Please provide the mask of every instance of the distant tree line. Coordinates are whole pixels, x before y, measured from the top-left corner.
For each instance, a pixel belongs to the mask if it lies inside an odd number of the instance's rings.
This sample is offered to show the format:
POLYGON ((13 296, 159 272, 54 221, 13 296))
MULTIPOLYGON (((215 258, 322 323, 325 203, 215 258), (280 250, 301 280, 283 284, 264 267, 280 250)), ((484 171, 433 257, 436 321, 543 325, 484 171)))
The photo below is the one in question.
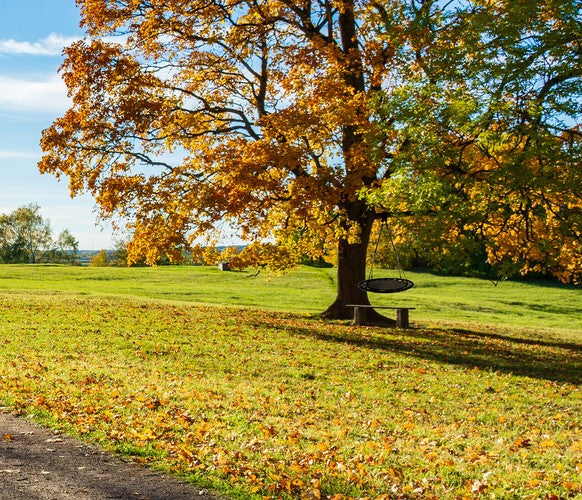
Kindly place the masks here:
MULTIPOLYGON (((125 240, 118 240, 114 242, 114 248, 110 250, 102 249, 92 255, 88 263, 88 267, 127 267, 127 251, 126 247, 127 243, 125 240)), ((133 264, 137 266, 143 265, 143 262, 133 264)))
MULTIPOLYGON (((494 263, 489 261, 484 243, 477 235, 466 234, 462 240, 443 237, 435 246, 435 239, 425 238, 417 234, 409 234, 399 226, 381 229, 380 224, 372 235, 374 243, 369 250, 367 264, 376 268, 411 270, 424 270, 442 275, 476 277, 496 282, 508 279, 541 279, 556 280, 549 268, 523 273, 523 263, 517 259, 506 258, 494 263)), ((247 259, 241 260, 241 252, 246 248, 241 245, 235 246, 195 246, 189 249, 178 247, 174 250, 182 255, 181 264, 192 265, 215 266, 221 262, 226 263, 230 269, 240 269, 246 267, 261 268, 265 265, 247 263, 247 259)), ((89 267, 124 267, 128 265, 127 240, 116 240, 113 249, 92 252, 88 263, 89 267)), ((305 255, 300 264, 316 267, 332 267, 337 265, 337 257, 332 251, 324 257, 313 259, 305 255)), ((175 265, 164 255, 154 264, 158 266, 175 265)), ((130 266, 142 266, 147 265, 143 259, 130 266)), ((261 262, 265 259, 259 255, 254 261, 261 262)))
POLYGON ((0 214, 0 263, 68 263, 73 264, 78 262, 78 241, 67 228, 54 238, 50 225, 50 221, 41 217, 39 205, 30 204, 18 208, 9 214, 0 214))

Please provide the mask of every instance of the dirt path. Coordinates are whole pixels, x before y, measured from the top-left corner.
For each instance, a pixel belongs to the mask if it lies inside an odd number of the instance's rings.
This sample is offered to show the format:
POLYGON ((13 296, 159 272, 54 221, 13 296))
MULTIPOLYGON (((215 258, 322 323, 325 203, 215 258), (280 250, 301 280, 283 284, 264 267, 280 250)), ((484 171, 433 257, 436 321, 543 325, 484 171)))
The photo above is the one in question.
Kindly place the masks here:
POLYGON ((175 479, 132 463, 129 463, 89 445, 38 426, 26 419, 0 412, 0 500, 84 500, 121 499, 176 500, 189 499, 218 500, 218 497, 175 479))

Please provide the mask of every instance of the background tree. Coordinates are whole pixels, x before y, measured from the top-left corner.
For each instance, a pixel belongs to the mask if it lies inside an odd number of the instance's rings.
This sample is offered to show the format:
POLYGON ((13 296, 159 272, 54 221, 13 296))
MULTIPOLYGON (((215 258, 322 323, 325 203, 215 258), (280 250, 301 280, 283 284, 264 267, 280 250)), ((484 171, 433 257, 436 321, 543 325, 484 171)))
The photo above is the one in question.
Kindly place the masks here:
POLYGON ((54 262, 73 263, 77 261, 78 255, 79 245, 78 241, 68 229, 64 229, 58 236, 53 245, 51 260, 54 262))
POLYGON ((52 241, 52 234, 49 221, 43 218, 40 213, 40 207, 35 204, 31 204, 19 208, 9 214, 0 217, 0 231, 2 242, 3 252, 8 254, 6 256, 8 262, 21 262, 36 263, 40 253, 49 249, 52 241))
POLYGON ((126 267, 128 260, 127 244, 128 244, 127 240, 121 238, 114 241, 114 247, 111 261, 113 266, 118 267, 126 267))
MULTIPOLYGON (((463 118, 463 86, 489 88, 474 69, 463 76, 465 57, 477 55, 491 39, 505 50, 483 73, 503 83, 489 94, 492 107, 484 115, 496 117, 506 93, 521 77, 520 67, 528 68, 527 37, 532 15, 536 17, 538 29, 550 38, 571 29, 566 17, 577 14, 574 0, 544 2, 544 8, 526 9, 530 2, 476 1, 458 2, 378 0, 358 2, 351 0, 279 0, 127 2, 120 0, 78 0, 88 37, 68 48, 62 71, 73 102, 71 109, 43 133, 42 146, 46 153, 39 166, 40 171, 69 176, 72 195, 89 190, 95 197, 105 217, 121 216, 131 221, 130 260, 158 261, 164 253, 177 260, 181 255, 179 248, 227 221, 252 242, 241 256, 279 267, 295 264, 303 256, 316 259, 336 246, 338 270, 338 297, 325 313, 329 317, 348 317, 347 303, 367 303, 367 296, 356 286, 365 276, 366 249, 378 210, 422 219, 433 215, 435 204, 449 204, 448 215, 437 217, 440 224, 472 210, 470 197, 450 205, 440 182, 435 198, 412 196, 418 185, 430 194, 431 181, 438 177, 461 145, 448 140, 445 157, 436 156, 439 168, 432 169, 421 153, 442 154, 443 150, 427 147, 452 132, 432 125, 427 136, 410 112, 440 112, 430 99, 450 103, 455 116, 463 118), (490 8, 506 12, 499 37, 492 29, 496 19, 482 15, 490 8), (509 55, 515 66, 503 63, 509 55)), ((506 196, 503 190, 482 188, 493 176, 480 178, 472 169, 459 170, 459 179, 496 199, 506 196)), ((579 58, 579 41, 559 42, 563 61, 579 58)), ((536 95, 538 107, 555 105, 554 94, 541 85, 536 95)), ((492 138, 499 120, 483 120, 482 124, 492 138)), ((516 160, 515 178, 528 159, 516 160)), ((575 143, 572 126, 563 128, 575 143)), ((559 113, 569 113, 559 101, 559 113)), ((481 162, 474 154, 470 165, 481 162)), ((552 80, 545 73, 539 82, 552 80)))
POLYGON ((108 253, 105 249, 102 249, 90 259, 88 266, 91 267, 107 267, 111 265, 111 262, 109 258, 108 253))
POLYGON ((8 215, 0 215, 0 262, 5 263, 21 263, 28 262, 28 255, 27 255, 25 242, 16 234, 12 218, 8 215))
POLYGON ((68 229, 63 230, 54 242, 49 220, 42 217, 40 213, 40 207, 34 203, 19 208, 8 214, 0 214, 0 262, 9 263, 61 262, 73 263, 77 261, 78 241, 68 229))

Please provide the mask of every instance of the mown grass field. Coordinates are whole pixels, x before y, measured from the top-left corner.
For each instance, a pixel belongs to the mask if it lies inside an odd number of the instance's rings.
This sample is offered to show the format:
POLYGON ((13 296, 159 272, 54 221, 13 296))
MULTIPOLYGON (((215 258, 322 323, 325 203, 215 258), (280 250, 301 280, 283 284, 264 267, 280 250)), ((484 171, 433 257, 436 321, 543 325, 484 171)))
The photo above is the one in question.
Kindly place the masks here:
POLYGON ((159 468, 168 470, 234 498, 545 498, 575 498, 582 495, 581 381, 582 377, 582 302, 580 290, 564 287, 480 281, 409 273, 417 288, 397 296, 374 297, 375 303, 404 303, 418 308, 411 315, 414 330, 351 327, 347 322, 323 322, 314 315, 333 299, 333 271, 303 268, 288 275, 250 278, 248 273, 221 272, 214 268, 104 269, 32 266, 0 266, 0 398, 4 406, 159 468))

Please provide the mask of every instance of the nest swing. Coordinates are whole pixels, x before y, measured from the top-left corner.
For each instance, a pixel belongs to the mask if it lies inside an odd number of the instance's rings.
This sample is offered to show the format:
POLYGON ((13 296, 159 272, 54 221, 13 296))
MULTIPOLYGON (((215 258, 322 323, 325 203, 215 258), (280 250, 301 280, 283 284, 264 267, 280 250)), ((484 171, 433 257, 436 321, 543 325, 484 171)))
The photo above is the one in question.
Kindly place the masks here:
POLYGON ((415 285, 412 281, 407 279, 402 268, 390 229, 387 223, 387 216, 382 214, 382 224, 378 235, 372 260, 368 279, 358 283, 358 287, 366 292, 379 293, 392 293, 407 291, 415 285), (373 272, 375 260, 383 228, 386 228, 399 273, 399 278, 393 277, 373 278, 373 272))

